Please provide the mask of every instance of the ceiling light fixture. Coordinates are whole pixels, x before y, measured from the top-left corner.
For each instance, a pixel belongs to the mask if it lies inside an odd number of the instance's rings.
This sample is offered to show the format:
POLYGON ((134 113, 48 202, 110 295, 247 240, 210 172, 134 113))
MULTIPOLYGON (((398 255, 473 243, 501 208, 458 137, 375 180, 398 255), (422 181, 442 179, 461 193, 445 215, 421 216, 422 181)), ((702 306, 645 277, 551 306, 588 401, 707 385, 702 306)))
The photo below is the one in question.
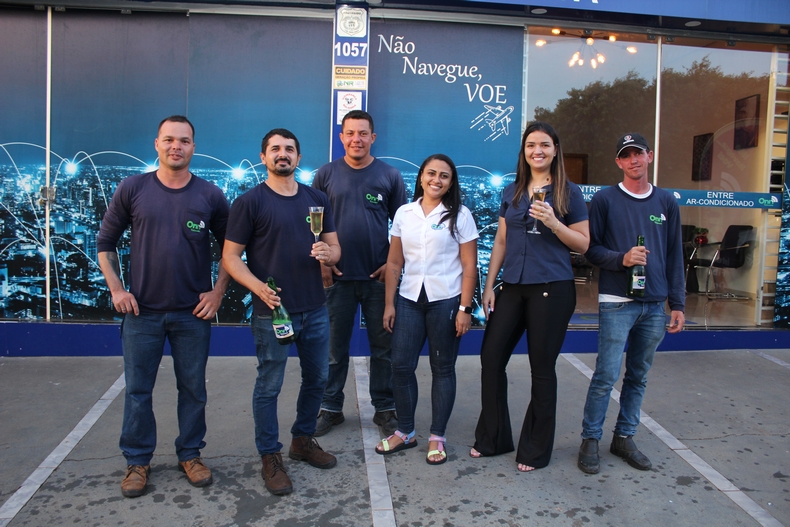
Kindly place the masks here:
MULTIPOLYGON (((631 54, 637 53, 636 46, 617 43, 617 35, 601 32, 596 32, 593 30, 585 29, 580 32, 575 34, 567 32, 558 28, 552 28, 551 33, 555 35, 564 35, 581 38, 581 42, 578 49, 574 52, 568 61, 568 67, 583 66, 587 63, 594 69, 603 64, 607 61, 607 57, 596 48, 597 41, 613 45, 626 51, 631 54)), ((567 39, 553 40, 540 37, 533 41, 536 48, 541 48, 549 44, 564 43, 569 43, 567 39)))

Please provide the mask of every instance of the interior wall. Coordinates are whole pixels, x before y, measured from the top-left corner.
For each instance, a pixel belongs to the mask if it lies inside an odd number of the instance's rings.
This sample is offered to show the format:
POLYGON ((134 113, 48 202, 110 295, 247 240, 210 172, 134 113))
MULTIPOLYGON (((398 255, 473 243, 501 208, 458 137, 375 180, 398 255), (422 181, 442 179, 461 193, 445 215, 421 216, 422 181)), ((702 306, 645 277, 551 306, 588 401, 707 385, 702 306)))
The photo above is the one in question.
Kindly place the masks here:
MULTIPOLYGON (((771 46, 753 46, 749 49, 731 49, 723 42, 714 42, 691 39, 682 39, 676 43, 664 45, 663 52, 659 185, 668 188, 696 190, 716 193, 725 192, 765 192, 768 185, 768 168, 765 163, 765 147, 770 79, 770 68, 773 50, 771 46), (736 112, 736 102, 754 95, 759 97, 757 122, 740 119, 736 112), (748 144, 740 134, 736 140, 736 130, 745 124, 754 127, 758 139, 748 144), (704 137, 710 141, 704 151, 694 153, 695 139, 704 137), (701 163, 702 168, 694 175, 694 155, 709 159, 709 164, 701 163)), ((729 225, 750 225, 754 227, 753 240, 744 267, 714 271, 718 288, 754 295, 760 280, 760 261, 762 249, 759 245, 764 214, 763 210, 716 207, 682 207, 681 214, 684 223, 707 228, 709 242, 720 241, 729 225)), ((717 246, 700 248, 698 256, 712 257, 717 246)), ((698 271, 700 287, 705 286, 705 272, 698 271)))

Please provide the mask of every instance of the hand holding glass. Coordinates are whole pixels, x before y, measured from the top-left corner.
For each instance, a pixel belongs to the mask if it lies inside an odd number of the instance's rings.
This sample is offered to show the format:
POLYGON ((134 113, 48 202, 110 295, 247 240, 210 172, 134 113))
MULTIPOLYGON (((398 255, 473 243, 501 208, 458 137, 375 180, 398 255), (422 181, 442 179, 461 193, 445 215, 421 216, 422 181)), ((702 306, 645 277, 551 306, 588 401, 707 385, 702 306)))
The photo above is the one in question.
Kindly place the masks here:
MULTIPOLYGON (((533 203, 537 200, 544 201, 546 193, 546 189, 543 187, 533 187, 533 193, 531 203, 533 203)), ((537 218, 535 218, 534 223, 532 229, 526 232, 533 234, 541 234, 537 229, 537 218)))
POLYGON ((315 242, 319 242, 319 236, 322 231, 323 216, 324 208, 325 207, 318 206, 314 207, 309 207, 310 223, 310 228, 315 237, 315 242))

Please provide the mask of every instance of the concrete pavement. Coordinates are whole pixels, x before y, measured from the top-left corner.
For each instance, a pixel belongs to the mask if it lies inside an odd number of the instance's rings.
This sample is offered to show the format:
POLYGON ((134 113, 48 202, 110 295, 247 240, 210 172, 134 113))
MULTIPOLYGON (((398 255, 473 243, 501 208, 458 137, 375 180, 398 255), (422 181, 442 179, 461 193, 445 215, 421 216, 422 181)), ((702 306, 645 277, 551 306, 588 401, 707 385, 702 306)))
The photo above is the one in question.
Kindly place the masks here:
MULTIPOLYGON (((479 357, 463 356, 458 359, 458 395, 448 429, 448 462, 438 467, 425 464, 430 413, 430 371, 424 358, 418 370, 421 397, 416 417, 419 447, 385 457, 371 452, 378 435, 366 397, 366 358, 354 358, 346 388, 345 422, 318 440, 324 449, 338 456, 338 467, 323 471, 286 458, 300 377, 298 359, 290 358, 279 406, 281 440, 295 493, 284 497, 271 496, 264 488, 254 444, 250 397, 255 377, 255 357, 211 357, 207 377, 209 396, 207 445, 202 456, 214 474, 214 485, 201 489, 191 487, 176 466, 175 382, 169 357, 163 359, 154 399, 160 435, 147 494, 130 500, 119 494, 125 463, 117 445, 123 409, 121 357, 0 358, 0 468, 0 526, 95 525, 274 526, 331 526, 644 525, 790 525, 790 350, 727 350, 659 353, 651 371, 637 444, 653 461, 654 469, 641 473, 608 452, 609 432, 601 443, 602 467, 599 475, 584 475, 576 466, 582 409, 595 354, 563 355, 557 362, 559 385, 558 421, 553 459, 547 468, 523 475, 515 469, 515 454, 473 460, 468 456, 479 411, 479 357)), ((520 430, 530 393, 528 356, 514 355, 509 366, 509 399, 514 432, 520 430)), ((605 429, 612 429, 618 405, 612 400, 605 429)))

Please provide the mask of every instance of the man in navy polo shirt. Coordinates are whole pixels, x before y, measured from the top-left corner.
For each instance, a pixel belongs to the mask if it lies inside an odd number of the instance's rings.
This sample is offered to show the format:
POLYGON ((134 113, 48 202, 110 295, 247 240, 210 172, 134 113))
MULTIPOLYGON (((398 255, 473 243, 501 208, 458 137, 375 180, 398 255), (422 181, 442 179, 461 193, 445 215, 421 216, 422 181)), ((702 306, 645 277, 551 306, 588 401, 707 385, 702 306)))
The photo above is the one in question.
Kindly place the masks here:
POLYGON ((199 457, 206 431, 205 408, 207 398, 205 378, 212 318, 217 314, 230 279, 221 266, 216 284, 212 287, 210 230, 221 247, 224 238, 228 215, 228 203, 217 186, 190 173, 189 166, 194 150, 194 128, 185 116, 171 116, 161 121, 155 144, 159 157, 159 168, 155 171, 126 178, 118 185, 104 217, 97 241, 99 263, 111 293, 113 306, 124 318, 121 328, 126 391, 120 447, 127 461, 127 470, 122 485, 122 494, 129 498, 144 494, 156 441, 156 426, 152 405, 152 394, 166 338, 169 342, 178 389, 178 414, 179 436, 174 440, 180 468, 194 487, 212 484, 212 474, 199 457), (121 279, 116 245, 129 225, 132 230, 128 292, 121 279))
POLYGON ((623 172, 623 182, 596 193, 592 198, 590 212, 590 245, 585 257, 600 269, 598 354, 584 409, 582 441, 578 457, 578 467, 585 473, 594 474, 600 471, 598 448, 612 387, 619 377, 623 354, 627 343, 626 366, 620 397, 620 409, 609 451, 639 470, 649 470, 652 466, 650 460, 637 448, 633 439, 640 421, 640 409, 655 352, 664 337, 666 329, 665 305, 668 299, 670 312, 669 333, 681 332, 685 322, 684 313, 685 294, 683 252, 679 208, 673 194, 650 184, 648 170, 654 156, 645 138, 636 132, 621 137, 617 142, 615 162, 623 172), (644 264, 646 271, 645 291, 642 297, 628 296, 629 267, 644 264), (636 246, 639 235, 644 236, 644 246, 636 246))
POLYGON ((331 328, 329 359, 329 376, 316 426, 316 436, 321 436, 343 421, 344 388, 348 373, 350 344, 355 316, 360 304, 364 313, 370 352, 370 375, 369 392, 375 411, 373 422, 380 426, 385 436, 392 435, 398 427, 392 388, 391 351, 391 334, 383 328, 385 296, 384 275, 389 248, 388 225, 398 208, 406 202, 403 180, 398 170, 371 155, 370 150, 376 138, 372 116, 366 112, 357 109, 343 116, 340 138, 345 150, 345 156, 319 168, 311 186, 327 194, 333 209, 339 240, 345 256, 335 266, 322 268, 331 328))
POLYGON ((267 490, 275 495, 289 494, 294 489, 282 463, 277 413, 277 404, 284 377, 290 347, 279 343, 272 324, 272 310, 282 303, 291 315, 301 369, 302 382, 297 402, 297 416, 291 428, 290 458, 307 462, 316 468, 327 469, 336 466, 336 457, 322 450, 314 436, 317 415, 326 383, 328 366, 329 319, 322 282, 321 267, 335 265, 341 254, 329 201, 324 193, 297 182, 294 174, 301 158, 299 142, 293 133, 285 129, 273 129, 263 137, 261 159, 267 169, 268 179, 235 200, 229 218, 223 261, 229 274, 252 293, 253 305, 252 329, 258 361, 258 374, 253 394, 253 410, 256 448, 262 459, 262 476, 267 490), (324 206, 323 227, 319 241, 315 242, 308 221, 310 208, 324 206), (274 292, 266 283, 268 276, 273 277, 280 292, 274 292), (240 257, 246 251, 246 264, 240 257))

